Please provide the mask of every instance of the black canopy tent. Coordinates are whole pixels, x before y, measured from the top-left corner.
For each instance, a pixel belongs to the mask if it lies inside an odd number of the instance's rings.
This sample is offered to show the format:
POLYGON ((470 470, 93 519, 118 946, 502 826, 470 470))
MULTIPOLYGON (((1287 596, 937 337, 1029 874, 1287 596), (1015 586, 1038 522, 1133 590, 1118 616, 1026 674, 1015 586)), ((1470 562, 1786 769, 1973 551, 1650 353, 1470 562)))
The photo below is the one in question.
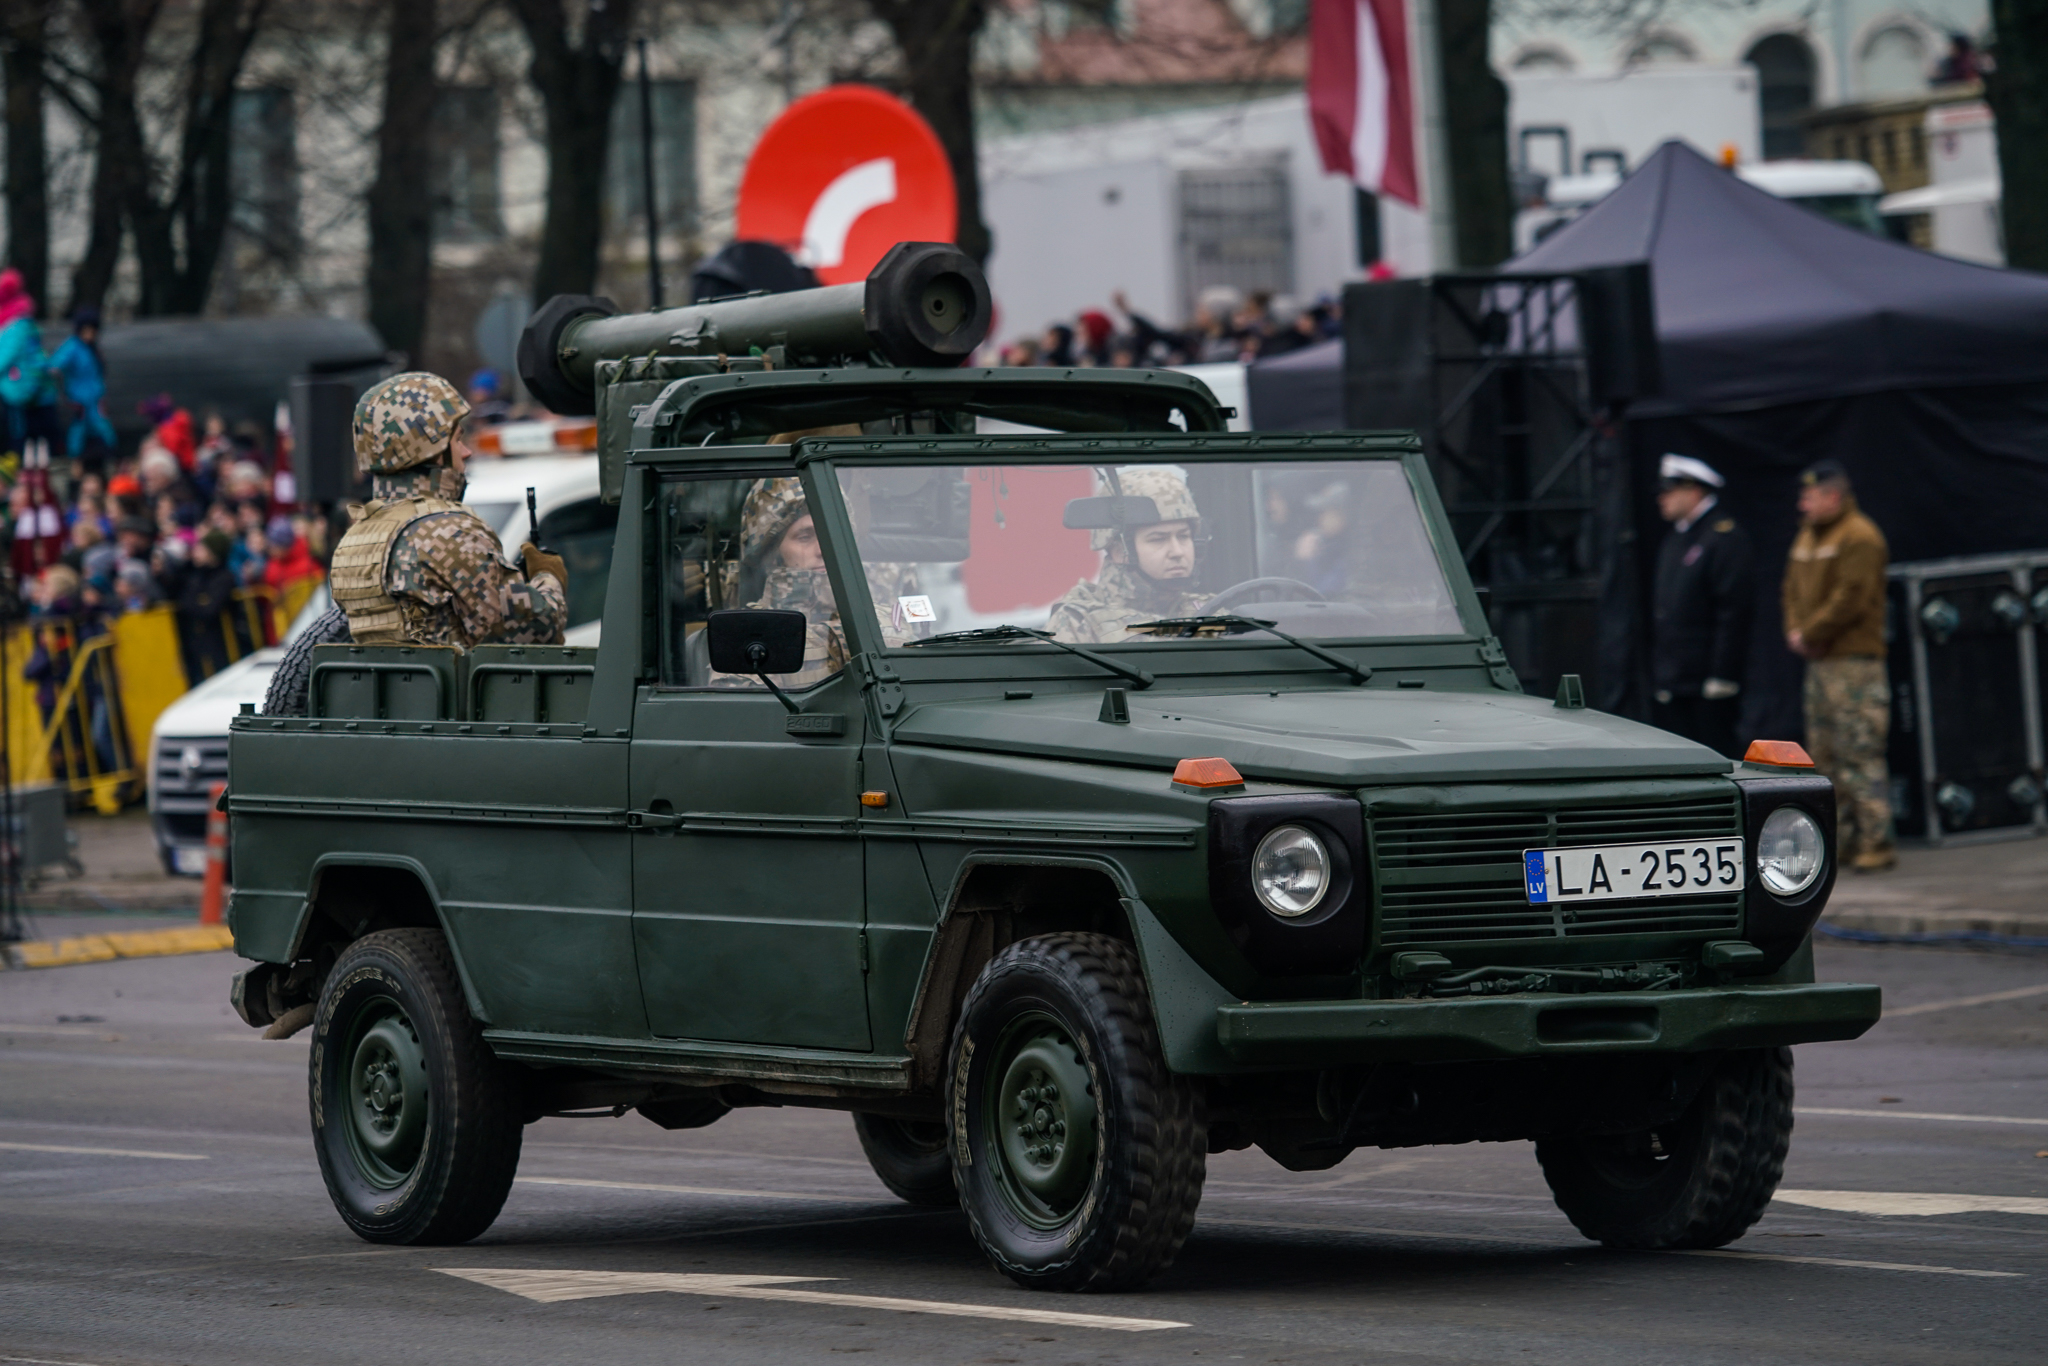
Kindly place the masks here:
POLYGON ((1963 263, 1854 231, 1748 185, 1684 145, 1667 143, 1605 201, 1509 265, 1513 270, 1575 270, 1639 260, 1651 263, 1663 392, 1628 409, 1629 487, 1613 487, 1610 526, 1635 526, 1634 585, 1618 584, 1602 615, 1630 614, 1635 629, 1603 631, 1602 677, 1612 680, 1607 705, 1635 712, 1645 707, 1645 592, 1660 531, 1653 502, 1656 461, 1667 450, 1704 458, 1729 480, 1722 502, 1752 534, 1759 558, 1759 600, 1743 717, 1747 735, 1799 735, 1801 662, 1781 645, 1779 573, 1795 529, 1796 472, 1822 457, 1838 459, 1850 470, 1860 503, 1886 533, 1895 561, 2048 547, 2048 277, 1963 263))
MULTIPOLYGON (((1654 504, 1657 459, 1669 450, 1707 460, 1729 480, 1721 502, 1749 530, 1759 557, 1758 593, 1743 726, 1745 735, 1791 738, 1801 735, 1800 661, 1783 647, 1777 586, 1796 523, 1797 471, 1822 458, 1838 459, 1850 470, 1860 503, 1887 534, 1895 562, 2048 548, 2048 276, 1985 267, 1926 253, 1850 229, 1758 190, 1676 142, 1667 144, 1599 205, 1502 269, 1513 272, 1573 272, 1645 261, 1651 266, 1662 392, 1628 405, 1622 465, 1630 477, 1601 480, 1594 525, 1610 544, 1602 579, 1598 657, 1586 665, 1603 684, 1596 705, 1639 716, 1648 714, 1646 590, 1662 528, 1654 504)), ((1264 430, 1338 427, 1346 363, 1328 346, 1252 366, 1248 378, 1253 424, 1264 430)), ((1363 368, 1406 374, 1404 357, 1351 358, 1354 376, 1363 368)))

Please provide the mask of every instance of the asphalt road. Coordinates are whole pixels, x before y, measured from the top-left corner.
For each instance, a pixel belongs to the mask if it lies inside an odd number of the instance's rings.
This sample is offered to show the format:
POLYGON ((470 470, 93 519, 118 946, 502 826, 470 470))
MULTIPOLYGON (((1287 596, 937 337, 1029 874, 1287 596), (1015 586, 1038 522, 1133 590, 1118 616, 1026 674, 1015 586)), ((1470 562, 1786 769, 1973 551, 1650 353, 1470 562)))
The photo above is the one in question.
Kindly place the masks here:
POLYGON ((1254 1151, 1212 1158, 1200 1223, 1176 1266, 1145 1293, 1112 1297, 1029 1294, 984 1263, 955 1211, 923 1212, 892 1200, 865 1166, 846 1116, 796 1110, 741 1111, 708 1129, 671 1135, 642 1120, 546 1120, 528 1130, 522 1177, 495 1228, 464 1248, 386 1249, 357 1241, 331 1212, 307 1138, 303 1040, 262 1043, 224 1005, 234 960, 222 954, 0 974, 0 1363, 248 1363, 831 1362, 867 1352, 893 1362, 1083 1362, 1112 1361, 1652 1363, 2038 1363, 2048 1331, 2048 955, 1823 945, 1822 976, 1882 983, 1891 1016, 1862 1041, 1799 1050, 1799 1120, 1782 1195, 1751 1235, 1721 1255, 1614 1254, 1580 1239, 1550 1202, 1527 1143, 1358 1153, 1331 1172, 1290 1175, 1254 1151))

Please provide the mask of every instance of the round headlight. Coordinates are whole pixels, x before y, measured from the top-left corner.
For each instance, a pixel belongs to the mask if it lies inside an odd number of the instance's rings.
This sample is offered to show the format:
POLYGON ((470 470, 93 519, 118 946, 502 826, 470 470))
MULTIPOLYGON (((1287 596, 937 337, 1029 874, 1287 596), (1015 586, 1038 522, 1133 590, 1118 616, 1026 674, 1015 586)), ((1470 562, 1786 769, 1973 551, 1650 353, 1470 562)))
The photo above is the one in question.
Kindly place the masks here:
POLYGON ((1333 880, 1330 853, 1318 837, 1301 826, 1285 825, 1273 829, 1259 842, 1252 861, 1251 874, 1254 892, 1261 904, 1276 916, 1291 919, 1307 914, 1321 904, 1333 880))
POLYGON ((1786 806, 1773 811, 1764 821, 1757 840, 1756 861, 1759 876, 1767 889, 1778 896, 1794 896, 1810 888, 1821 875, 1825 858, 1824 841, 1819 824, 1811 815, 1796 807, 1786 806))

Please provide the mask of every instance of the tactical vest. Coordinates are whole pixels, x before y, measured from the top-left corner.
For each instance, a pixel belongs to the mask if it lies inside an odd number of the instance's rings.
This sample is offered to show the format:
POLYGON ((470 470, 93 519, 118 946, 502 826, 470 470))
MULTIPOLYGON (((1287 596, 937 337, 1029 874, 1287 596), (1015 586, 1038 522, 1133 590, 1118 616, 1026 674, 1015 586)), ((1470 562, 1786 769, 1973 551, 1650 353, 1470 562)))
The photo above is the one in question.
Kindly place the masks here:
POLYGON ((400 604, 385 589, 388 558, 399 534, 417 520, 433 515, 458 512, 476 515, 462 503, 424 496, 363 504, 362 513, 337 545, 329 568, 332 598, 346 613, 354 643, 368 645, 407 644, 400 604))

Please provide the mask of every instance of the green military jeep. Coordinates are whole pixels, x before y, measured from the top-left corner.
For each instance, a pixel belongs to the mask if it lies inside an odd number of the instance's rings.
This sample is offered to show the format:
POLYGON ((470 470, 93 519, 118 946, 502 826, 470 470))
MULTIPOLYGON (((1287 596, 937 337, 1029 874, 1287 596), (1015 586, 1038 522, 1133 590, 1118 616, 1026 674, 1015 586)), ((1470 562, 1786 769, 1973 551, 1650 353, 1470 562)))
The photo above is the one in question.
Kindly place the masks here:
POLYGON ((1168 1266, 1193 1224, 1208 1154, 1256 1145, 1291 1171, 1330 1168, 1355 1148, 1530 1139, 1559 1205, 1587 1236, 1623 1248, 1715 1247, 1756 1221, 1780 1177, 1792 1122, 1791 1043, 1855 1038, 1879 1017, 1875 987, 1815 983, 1809 936, 1835 878, 1833 789, 1798 766, 1730 762, 1669 734, 1585 708, 1572 679, 1554 700, 1523 695, 1471 588, 1417 444, 1406 435, 1235 435, 1204 385, 1174 372, 960 369, 989 316, 980 273, 950 248, 900 247, 866 284, 618 318, 596 299, 551 301, 522 343, 527 382, 556 410, 598 413, 604 491, 621 507, 598 647, 320 647, 305 717, 242 715, 232 731, 231 795, 238 1010, 251 1026, 312 1027, 311 1104, 318 1158, 341 1217, 373 1242, 459 1242, 491 1225, 513 1181, 524 1124, 550 1114, 635 1111, 667 1129, 706 1126, 740 1105, 847 1109, 880 1179, 907 1201, 960 1206, 994 1265, 1026 1287, 1131 1288, 1168 1266))

